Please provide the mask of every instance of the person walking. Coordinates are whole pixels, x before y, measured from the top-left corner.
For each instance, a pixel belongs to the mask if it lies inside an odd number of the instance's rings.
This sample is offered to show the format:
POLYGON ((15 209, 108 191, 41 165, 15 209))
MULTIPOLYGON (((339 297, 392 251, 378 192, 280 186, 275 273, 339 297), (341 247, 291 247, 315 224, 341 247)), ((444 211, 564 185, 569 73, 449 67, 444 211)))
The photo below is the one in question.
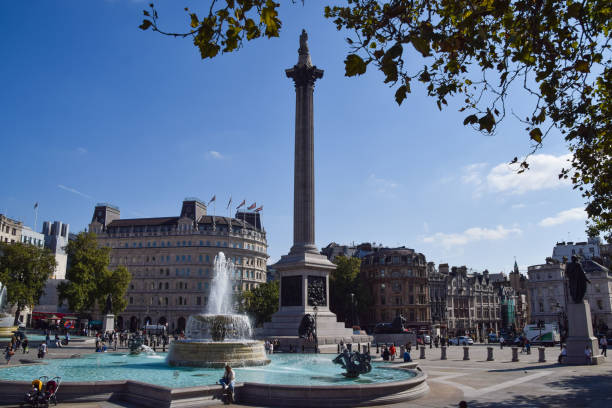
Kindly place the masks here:
POLYGON ((59 336, 56 332, 54 340, 55 346, 57 348, 62 348, 61 341, 59 336))
POLYGON ((41 343, 38 350, 38 358, 44 358, 47 352, 47 344, 45 343, 41 343))
POLYGON ((23 342, 22 343, 23 354, 25 354, 29 353, 29 342, 28 338, 24 338, 23 342))
POLYGON ((234 402, 234 393, 235 377, 235 373, 229 364, 225 364, 225 370, 224 375, 219 381, 223 388, 224 393, 229 387, 229 392, 230 402, 234 402))
POLYGON ((393 343, 392 342, 391 348, 390 346, 389 350, 391 361, 395 361, 394 360, 396 356, 396 349, 393 343))
POLYGON ((5 354, 6 364, 8 365, 10 362, 11 357, 14 355, 14 352, 10 345, 7 345, 6 349, 5 350, 5 354))
POLYGON ((589 365, 592 363, 591 354, 591 350, 588 345, 585 348, 584 355, 585 353, 586 364, 589 365))
POLYGON ((602 336, 599 342, 600 348, 602 353, 606 358, 607 356, 607 344, 608 346, 607 340, 605 335, 603 336, 602 336))
POLYGON ((499 341, 500 345, 500 349, 503 349, 505 341, 504 337, 502 336, 500 336, 499 341))

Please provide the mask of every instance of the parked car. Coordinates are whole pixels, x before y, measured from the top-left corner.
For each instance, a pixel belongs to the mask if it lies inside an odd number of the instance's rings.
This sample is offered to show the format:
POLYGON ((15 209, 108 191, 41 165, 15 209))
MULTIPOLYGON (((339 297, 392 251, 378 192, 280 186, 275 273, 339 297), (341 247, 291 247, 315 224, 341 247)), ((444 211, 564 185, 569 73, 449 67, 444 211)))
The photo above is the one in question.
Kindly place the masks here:
POLYGON ((451 338, 449 341, 450 344, 455 345, 472 345, 474 344, 473 339, 467 336, 458 336, 460 337, 451 338))

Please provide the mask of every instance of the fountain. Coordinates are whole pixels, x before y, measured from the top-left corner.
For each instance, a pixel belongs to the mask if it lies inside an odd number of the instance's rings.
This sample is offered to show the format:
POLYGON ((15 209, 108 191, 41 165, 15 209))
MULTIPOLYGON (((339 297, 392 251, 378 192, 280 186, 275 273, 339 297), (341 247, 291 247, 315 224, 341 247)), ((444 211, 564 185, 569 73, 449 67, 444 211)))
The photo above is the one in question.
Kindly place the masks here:
POLYGON ((208 305, 204 314, 191 315, 188 319, 185 334, 188 339, 175 341, 171 345, 168 357, 168 363, 172 366, 222 367, 226 364, 236 367, 267 365, 270 361, 266 355, 263 342, 252 340, 252 333, 250 321, 246 315, 236 314, 234 310, 230 281, 235 272, 233 263, 226 259, 223 252, 219 252, 214 261, 214 273, 208 305))
POLYGON ((17 327, 13 325, 14 320, 14 316, 8 313, 9 308, 5 306, 7 306, 7 297, 8 295, 6 286, 4 286, 0 281, 0 338, 10 338, 15 330, 17 330, 17 327))

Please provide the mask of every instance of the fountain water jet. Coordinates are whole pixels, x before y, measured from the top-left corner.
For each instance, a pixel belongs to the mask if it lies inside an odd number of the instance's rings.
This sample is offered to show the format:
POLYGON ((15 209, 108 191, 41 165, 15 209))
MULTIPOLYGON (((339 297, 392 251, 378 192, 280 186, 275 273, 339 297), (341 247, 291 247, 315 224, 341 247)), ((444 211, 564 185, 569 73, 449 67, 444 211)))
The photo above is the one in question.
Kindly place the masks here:
POLYGON ((236 314, 234 310, 231 288, 231 278, 236 275, 233 263, 226 259, 222 251, 215 257, 214 268, 214 274, 206 313, 189 316, 186 327, 186 340, 178 340, 171 344, 168 361, 171 366, 223 367, 226 363, 232 366, 245 366, 264 365, 270 362, 266 356, 263 342, 252 340, 252 331, 250 321, 246 315, 236 314))

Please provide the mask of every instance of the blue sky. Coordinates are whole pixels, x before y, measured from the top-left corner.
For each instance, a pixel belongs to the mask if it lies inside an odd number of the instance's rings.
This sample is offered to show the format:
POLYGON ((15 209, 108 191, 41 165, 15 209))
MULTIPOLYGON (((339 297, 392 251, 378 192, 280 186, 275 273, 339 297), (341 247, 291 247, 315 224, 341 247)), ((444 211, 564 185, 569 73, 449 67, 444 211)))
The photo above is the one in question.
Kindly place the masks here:
MULTIPOLYGON (((75 233, 88 225, 96 202, 110 202, 121 207, 121 218, 178 215, 183 197, 196 196, 206 200, 217 195, 217 214, 226 216, 225 206, 231 194, 236 204, 243 199, 264 206, 263 221, 268 234, 270 261, 275 261, 291 247, 294 116, 294 87, 283 71, 297 62, 298 35, 303 27, 307 30, 313 63, 326 71, 315 90, 316 236, 318 245, 370 241, 389 246, 405 245, 425 254, 428 260, 495 272, 511 270, 515 255, 521 268, 544 261, 558 240, 584 240, 584 199, 556 177, 568 153, 561 136, 554 130, 545 141, 545 147, 532 160, 532 171, 516 176, 505 162, 529 152, 529 143, 521 125, 509 117, 494 137, 486 137, 462 125, 464 114, 457 112, 458 100, 442 112, 417 86, 399 108, 394 101, 394 90, 383 84, 381 75, 373 71, 359 78, 344 78, 345 36, 323 17, 322 2, 307 1, 305 5, 283 5, 280 16, 284 23, 280 39, 254 41, 238 52, 203 62, 189 40, 169 38, 137 29, 147 2, 120 0, 0 2, 0 147, 4 174, 0 197, 0 211, 33 226, 33 204, 40 202, 38 228, 44 219, 68 222, 75 233)), ((162 24, 170 30, 186 28, 185 5, 197 11, 208 1, 157 1, 162 24)), ((527 101, 516 95, 511 102, 519 116, 527 101)))

